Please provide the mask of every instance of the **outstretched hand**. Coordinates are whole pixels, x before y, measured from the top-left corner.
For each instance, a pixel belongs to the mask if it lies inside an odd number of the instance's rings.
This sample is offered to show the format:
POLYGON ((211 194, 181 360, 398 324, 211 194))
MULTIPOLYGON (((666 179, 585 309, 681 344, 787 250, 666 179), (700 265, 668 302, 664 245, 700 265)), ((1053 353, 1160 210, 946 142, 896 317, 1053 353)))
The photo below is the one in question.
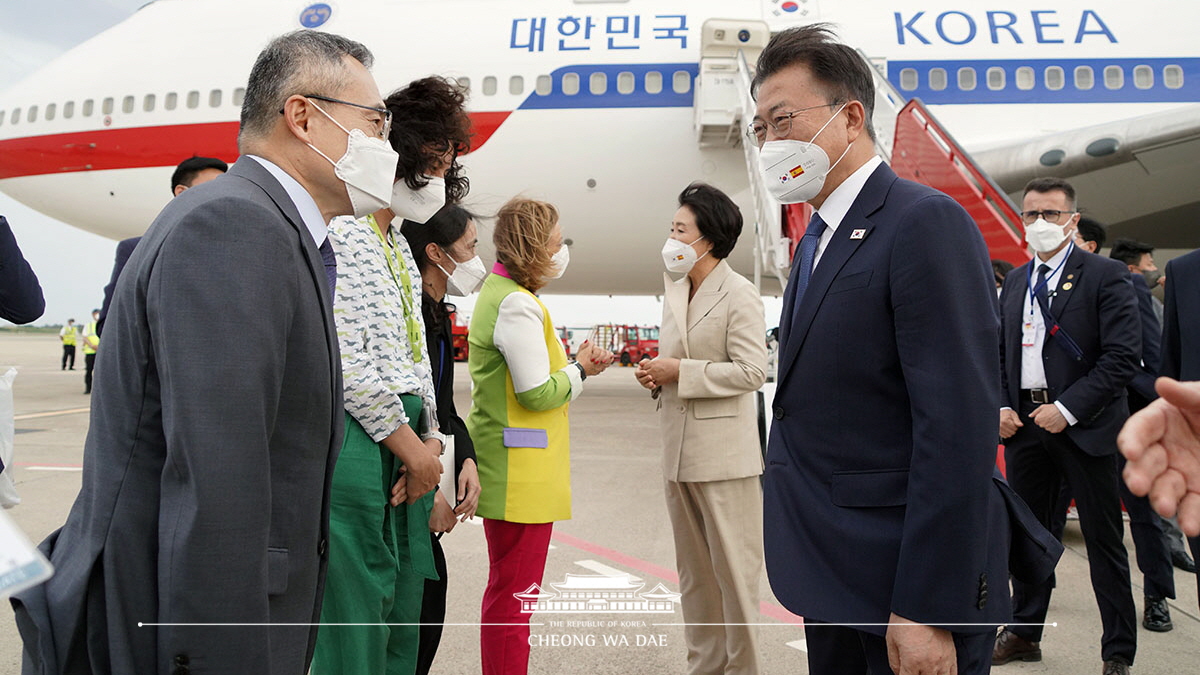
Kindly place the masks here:
POLYGON ((1161 397, 1136 414, 1130 417, 1118 437, 1118 446, 1128 461, 1123 474, 1130 491, 1139 496, 1148 495, 1156 511, 1165 517, 1178 514, 1179 527, 1189 536, 1200 536, 1200 382, 1183 383, 1164 377, 1156 381, 1156 389, 1161 397))

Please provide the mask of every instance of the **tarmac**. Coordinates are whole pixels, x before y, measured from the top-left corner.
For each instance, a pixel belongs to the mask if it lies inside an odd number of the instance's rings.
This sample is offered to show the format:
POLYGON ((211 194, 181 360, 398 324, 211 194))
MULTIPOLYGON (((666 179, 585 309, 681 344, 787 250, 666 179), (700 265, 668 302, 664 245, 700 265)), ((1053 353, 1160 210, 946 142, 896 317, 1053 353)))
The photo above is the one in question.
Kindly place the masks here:
MULTIPOLYGON (((678 592, 672 536, 664 499, 655 404, 634 380, 632 369, 615 368, 588 380, 584 394, 571 405, 573 519, 556 524, 542 587, 548 591, 567 580, 566 575, 606 575, 627 585, 643 584, 640 593, 655 590, 660 583, 668 592, 678 592)), ((15 364, 20 370, 14 385, 16 426, 13 474, 23 502, 8 512, 35 543, 62 524, 78 492, 90 397, 83 394, 82 357, 73 372, 59 370, 60 341, 55 334, 0 334, 0 372, 15 364)), ((678 602, 665 611, 534 613, 530 673, 548 675, 686 673, 686 648, 678 602)), ((1065 536, 1067 550, 1058 567, 1058 582, 1043 643, 1043 662, 1000 665, 992 671, 999 675, 1100 673, 1100 624, 1088 574, 1087 553, 1076 521, 1070 521, 1065 536)), ((479 518, 459 525, 442 539, 449 566, 448 610, 442 642, 432 672, 457 675, 479 672, 479 612, 488 566, 486 544, 479 518)), ((1195 575, 1175 571, 1178 600, 1169 603, 1175 630, 1155 634, 1139 627, 1135 673, 1190 674, 1200 669, 1200 618, 1195 575)), ((763 571, 758 636, 764 674, 807 674, 802 621, 782 608, 773 596, 763 571)), ((6 602, 0 612, 0 675, 19 673, 21 642, 6 602)), ((456 387, 460 412, 469 409, 469 383, 464 367, 457 368, 456 387)), ((1142 606, 1141 576, 1134 564, 1134 597, 1140 613, 1142 606)), ((1127 529, 1125 542, 1133 562, 1133 545, 1127 529)))

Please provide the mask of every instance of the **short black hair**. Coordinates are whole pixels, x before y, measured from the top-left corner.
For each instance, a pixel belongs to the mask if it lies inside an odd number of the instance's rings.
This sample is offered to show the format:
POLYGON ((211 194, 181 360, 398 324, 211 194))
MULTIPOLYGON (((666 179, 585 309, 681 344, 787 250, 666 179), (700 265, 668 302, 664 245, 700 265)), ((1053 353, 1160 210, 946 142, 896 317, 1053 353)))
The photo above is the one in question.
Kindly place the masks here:
POLYGON ((177 186, 182 185, 189 188, 200 172, 209 169, 216 169, 223 173, 228 171, 228 166, 226 162, 216 158, 193 156, 180 163, 172 174, 171 181, 171 190, 173 194, 177 186))
POLYGON ((1147 254, 1151 254, 1156 248, 1148 244, 1131 239, 1125 238, 1119 238, 1114 241, 1109 257, 1116 260, 1120 260, 1127 265, 1131 265, 1135 266, 1140 264, 1142 257, 1147 254))
POLYGON ((446 250, 463 236, 470 221, 477 220, 476 216, 458 204, 446 204, 424 224, 418 223, 405 219, 401 226, 401 232, 408 242, 416 267, 424 274, 429 263, 425 248, 429 243, 433 243, 446 250))
POLYGON ((1103 224, 1093 218, 1086 216, 1081 216, 1078 223, 1078 231, 1081 238, 1085 241, 1095 243, 1097 248, 1097 253, 1103 247, 1106 241, 1106 230, 1103 224))
POLYGON ((1008 261, 1000 259, 992 259, 991 264, 997 284, 1001 284, 1008 274, 1014 269, 1014 265, 1008 261))
POLYGON ((722 191, 708 184, 701 182, 693 182, 681 192, 678 199, 680 207, 688 207, 694 216, 701 235, 713 245, 711 253, 714 258, 723 259, 730 255, 743 228, 743 217, 737 205, 722 191))
POLYGON ((455 80, 434 76, 416 80, 390 94, 385 100, 385 105, 392 114, 393 122, 389 138, 390 143, 400 156, 395 178, 404 181, 409 188, 417 191, 429 184, 425 177, 437 160, 448 152, 452 153, 452 163, 444 175, 447 203, 457 203, 465 197, 469 190, 469 182, 457 157, 470 151, 471 121, 465 109, 466 89, 455 80))
POLYGON ((1031 192, 1044 193, 1055 191, 1062 191, 1067 197, 1074 209, 1076 202, 1076 192, 1072 185, 1067 181, 1063 179, 1055 177, 1040 177, 1032 180, 1027 183, 1023 192, 1023 196, 1031 192))
POLYGON ((756 97, 762 83, 769 77, 788 67, 798 64, 806 66, 814 78, 826 88, 825 94, 831 104, 841 104, 855 99, 863 105, 865 113, 864 124, 870 138, 874 141, 873 117, 875 98, 874 80, 869 66, 855 49, 837 40, 829 24, 824 22, 790 28, 775 34, 758 57, 755 76, 751 88, 756 97))

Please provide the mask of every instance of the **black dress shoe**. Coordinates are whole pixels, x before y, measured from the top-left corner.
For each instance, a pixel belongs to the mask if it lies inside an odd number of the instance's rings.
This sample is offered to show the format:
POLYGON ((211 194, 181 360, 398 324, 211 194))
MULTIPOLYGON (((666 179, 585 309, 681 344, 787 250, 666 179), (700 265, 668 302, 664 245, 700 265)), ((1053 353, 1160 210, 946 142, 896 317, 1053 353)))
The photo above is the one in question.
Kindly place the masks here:
POLYGON ((1031 642, 1024 639, 1004 628, 998 636, 995 642, 992 658, 992 665, 1002 665, 1012 661, 1037 662, 1042 660, 1042 654, 1040 648, 1040 642, 1031 642))
POLYGON ((1197 573, 1197 568, 1191 557, 1184 551, 1180 549, 1176 549, 1171 552, 1172 564, 1177 568, 1188 573, 1197 573))
POLYGON ((1169 612, 1168 606, 1165 598, 1157 598, 1146 595, 1144 609, 1144 616, 1142 624, 1145 629, 1155 632, 1167 632, 1173 630, 1173 624, 1169 612))
POLYGON ((1105 661, 1103 665, 1102 675, 1130 675, 1130 666, 1120 661, 1105 661))

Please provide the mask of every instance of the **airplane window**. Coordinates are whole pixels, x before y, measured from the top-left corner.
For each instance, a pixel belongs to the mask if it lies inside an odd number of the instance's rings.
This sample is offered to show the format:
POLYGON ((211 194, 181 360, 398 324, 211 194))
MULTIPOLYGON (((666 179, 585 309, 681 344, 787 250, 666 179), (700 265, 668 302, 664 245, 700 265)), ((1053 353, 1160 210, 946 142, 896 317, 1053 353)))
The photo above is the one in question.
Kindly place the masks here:
POLYGON ((19 124, 20 120, 20 116, 21 110, 20 108, 14 108, 11 115, 11 124, 19 124))
POLYGON ((1124 85, 1124 72, 1122 67, 1113 65, 1105 67, 1104 72, 1104 82, 1107 89, 1121 89, 1124 85))
POLYGON ((69 101, 64 104, 63 109, 63 117, 66 119, 71 119, 74 115, 74 111, 75 105, 74 101, 69 101))
POLYGON ((987 79, 987 85, 990 90, 1001 90, 1005 88, 1006 80, 1006 74, 1003 68, 997 67, 991 67, 986 71, 987 79))
POLYGON ((461 87, 469 92, 470 90, 470 77, 458 77, 457 80, 458 83, 461 87))
POLYGON ((27 113, 26 117, 28 122, 32 123, 37 121, 38 106, 34 105, 29 107, 27 113))
POLYGON ((607 92, 607 75, 601 71, 596 73, 592 73, 589 79, 589 90, 592 95, 601 95, 607 92))
POLYGON ((92 99, 87 99, 83 102, 82 109, 82 115, 85 117, 89 117, 93 114, 94 102, 92 99))
POLYGON ((621 94, 629 94, 633 92, 635 87, 635 78, 632 72, 620 72, 617 76, 617 91, 621 94))
POLYGON ((1035 74, 1033 68, 1029 67, 1020 67, 1016 69, 1015 80, 1017 88, 1021 90, 1031 90, 1035 84, 1035 74))
POLYGON ((645 74, 644 86, 647 93, 650 94, 660 94, 663 88, 662 75, 659 71, 651 71, 645 74))
POLYGON ((218 89, 214 89, 210 91, 209 103, 210 107, 215 108, 221 106, 222 96, 222 91, 218 89))
POLYGON ((689 73, 685 71, 675 71, 672 84, 674 93, 681 94, 687 93, 690 89, 691 83, 691 77, 689 73))
POLYGON ((1170 89, 1180 89, 1183 85, 1183 71, 1180 65, 1167 65, 1163 71, 1163 81, 1165 86, 1170 89))
POLYGON ((113 113, 114 107, 114 99, 111 97, 107 97, 103 100, 101 110, 102 114, 108 115, 113 113))
POLYGON ((1061 90, 1065 85, 1065 76, 1063 68, 1059 66, 1049 66, 1044 71, 1045 86, 1051 90, 1061 90))
POLYGON ((958 69, 957 75, 958 79, 958 89, 966 91, 970 91, 975 89, 977 85, 975 69, 970 67, 964 67, 958 69))
POLYGON ((1083 90, 1090 90, 1094 85, 1094 72, 1090 66, 1079 66, 1074 69, 1075 88, 1083 90))
POLYGON ((523 93, 524 85, 523 76, 511 76, 509 83, 509 92, 513 95, 520 95, 523 93))
POLYGON ((232 100, 232 104, 239 107, 243 105, 245 93, 245 87, 238 87, 233 90, 232 100))
POLYGON ((134 109, 134 96, 126 96, 123 98, 122 111, 125 113, 132 113, 134 109))
POLYGON ((177 107, 178 101, 178 94, 174 92, 170 92, 165 96, 164 103, 164 109, 169 110, 167 111, 173 110, 177 107))
POLYGON ((1153 87, 1154 81, 1154 74, 1152 68, 1147 65, 1139 65, 1134 67, 1133 74, 1135 87, 1139 89, 1149 89, 1153 87))
POLYGON ((947 73, 945 68, 932 68, 929 72, 929 88, 936 91, 944 91, 947 87, 947 73))
POLYGON ((497 79, 493 76, 485 76, 482 82, 482 93, 486 96, 491 96, 496 94, 497 88, 497 79))
POLYGON ((54 119, 56 114, 56 104, 52 103, 46 106, 45 115, 46 121, 50 121, 54 119))
POLYGON ((194 109, 199 106, 200 94, 198 91, 194 90, 188 93, 187 100, 186 104, 189 109, 194 109))
POLYGON ((2 110, 0 110, 0 126, 2 126, 4 121, 6 111, 2 110))
POLYGON ((916 89, 918 85, 918 75, 916 70, 911 68, 905 68, 900 71, 900 85, 901 89, 911 91, 916 89))
POLYGON ((153 94, 148 94, 144 97, 143 106, 143 110, 146 112, 152 112, 155 108, 156 100, 156 96, 153 94))
POLYGON ((535 90, 537 94, 544 96, 550 94, 552 90, 552 78, 548 75, 539 75, 536 80, 535 90))
POLYGON ((563 75, 561 83, 562 90, 565 95, 577 95, 580 89, 579 76, 577 73, 568 73, 563 75))

